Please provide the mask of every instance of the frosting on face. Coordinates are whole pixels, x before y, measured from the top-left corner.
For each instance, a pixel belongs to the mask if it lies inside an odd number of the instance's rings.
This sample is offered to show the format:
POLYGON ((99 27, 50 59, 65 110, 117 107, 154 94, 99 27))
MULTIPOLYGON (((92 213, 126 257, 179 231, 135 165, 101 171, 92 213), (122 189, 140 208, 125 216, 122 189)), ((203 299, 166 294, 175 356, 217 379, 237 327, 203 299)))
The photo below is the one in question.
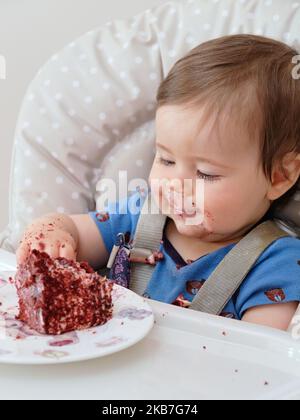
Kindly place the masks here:
POLYGON ((173 210, 174 214, 179 215, 183 215, 192 216, 196 214, 196 206, 194 200, 192 196, 184 196, 183 192, 180 192, 176 191, 172 188, 168 188, 165 192, 165 197, 169 204, 171 210, 173 210))

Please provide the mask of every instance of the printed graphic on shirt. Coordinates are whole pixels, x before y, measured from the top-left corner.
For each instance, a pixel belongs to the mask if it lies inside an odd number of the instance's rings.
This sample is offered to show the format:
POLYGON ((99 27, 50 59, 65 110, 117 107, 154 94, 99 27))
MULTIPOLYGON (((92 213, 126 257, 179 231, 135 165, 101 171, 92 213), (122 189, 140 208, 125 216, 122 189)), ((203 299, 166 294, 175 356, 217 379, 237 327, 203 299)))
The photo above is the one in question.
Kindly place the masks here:
POLYGON ((109 213, 105 212, 97 212, 96 215, 97 220, 102 223, 107 221, 111 218, 110 217, 109 213))
POLYGON ((279 302, 277 303, 283 302, 286 298, 285 294, 283 290, 284 289, 275 289, 265 292, 265 294, 268 298, 270 300, 273 302, 279 302))
POLYGON ((200 289, 201 289, 205 282, 205 281, 203 278, 201 281, 197 280, 191 280, 186 282, 186 288, 187 292, 193 295, 196 295, 200 289))

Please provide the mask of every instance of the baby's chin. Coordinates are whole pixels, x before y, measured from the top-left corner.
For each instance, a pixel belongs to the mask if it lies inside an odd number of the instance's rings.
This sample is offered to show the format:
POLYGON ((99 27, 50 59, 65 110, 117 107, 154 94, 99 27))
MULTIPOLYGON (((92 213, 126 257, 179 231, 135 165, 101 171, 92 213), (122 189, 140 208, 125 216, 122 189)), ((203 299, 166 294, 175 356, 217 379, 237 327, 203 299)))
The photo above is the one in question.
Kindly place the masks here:
POLYGON ((211 229, 207 227, 205 221, 201 221, 201 222, 196 220, 192 221, 191 218, 186 218, 172 215, 168 216, 173 220, 176 226, 178 232, 183 235, 201 239, 209 238, 209 237, 212 233, 211 229))

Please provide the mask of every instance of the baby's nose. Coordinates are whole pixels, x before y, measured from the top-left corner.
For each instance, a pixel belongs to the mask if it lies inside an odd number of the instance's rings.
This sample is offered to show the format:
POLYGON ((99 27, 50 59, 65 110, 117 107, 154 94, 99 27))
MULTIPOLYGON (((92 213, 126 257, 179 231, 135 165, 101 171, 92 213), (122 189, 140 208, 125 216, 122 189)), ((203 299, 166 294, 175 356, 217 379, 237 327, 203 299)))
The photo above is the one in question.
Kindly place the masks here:
POLYGON ((177 197, 181 199, 184 197, 190 197, 194 195, 193 192, 193 185, 191 180, 184 180, 184 181, 177 179, 169 181, 168 192, 176 198, 177 197))

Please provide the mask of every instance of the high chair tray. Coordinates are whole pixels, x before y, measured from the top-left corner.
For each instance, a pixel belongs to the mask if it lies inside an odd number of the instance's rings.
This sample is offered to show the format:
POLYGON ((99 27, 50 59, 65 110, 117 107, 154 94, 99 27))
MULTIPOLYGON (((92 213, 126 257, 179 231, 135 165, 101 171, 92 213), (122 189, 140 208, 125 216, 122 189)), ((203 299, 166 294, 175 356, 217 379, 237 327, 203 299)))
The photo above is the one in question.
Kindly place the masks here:
MULTIPOLYGON (((155 316, 154 329, 141 341, 128 349, 92 361, 56 366, 26 366, 0 365, 0 387, 2 399, 94 399, 98 400, 119 399, 152 399, 156 400, 173 399, 188 400, 219 399, 300 399, 300 341, 292 338, 290 334, 241 322, 203 314, 190 310, 149 300, 155 316)), ((13 264, 13 258, 10 254, 6 264, 13 264)), ((0 252, 0 262, 4 263, 4 254, 0 252)))

